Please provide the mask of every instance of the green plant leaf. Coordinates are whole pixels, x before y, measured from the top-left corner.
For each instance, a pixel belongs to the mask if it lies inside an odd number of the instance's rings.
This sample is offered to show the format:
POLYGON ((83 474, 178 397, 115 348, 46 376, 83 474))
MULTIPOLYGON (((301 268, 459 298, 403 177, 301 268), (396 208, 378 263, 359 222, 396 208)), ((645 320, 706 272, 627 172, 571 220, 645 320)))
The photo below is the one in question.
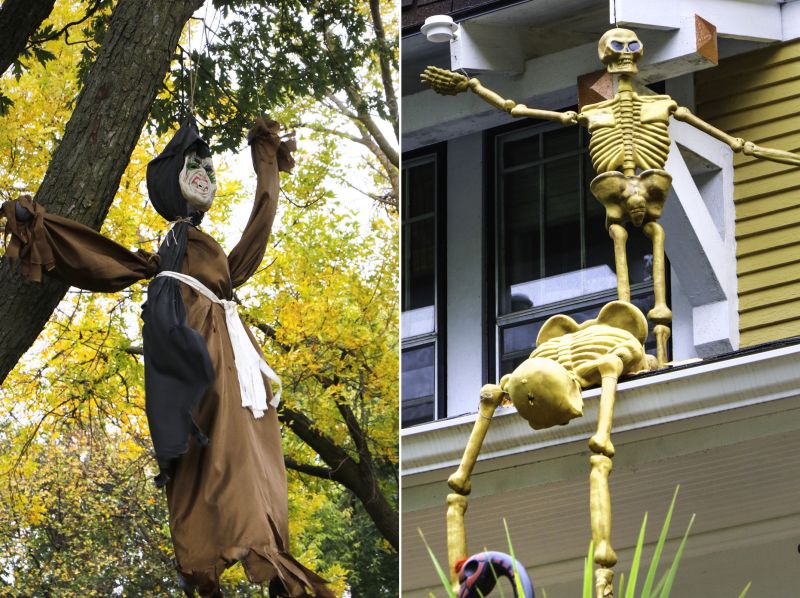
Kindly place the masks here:
POLYGON ((668 598, 670 594, 681 558, 692 526, 696 515, 693 514, 681 541, 670 569, 663 589, 660 595, 660 598, 668 598))
POLYGON ((654 552, 641 594, 641 598, 650 598, 653 585, 666 538, 668 532, 672 514, 680 486, 678 485, 675 490, 672 501, 668 510, 659 538, 657 545, 654 552))
POLYGON ((593 540, 589 546, 588 556, 585 562, 583 584, 583 598, 592 598, 592 589, 593 561, 594 551, 593 540))
POLYGON ((624 596, 625 578, 624 572, 621 572, 620 575, 619 580, 619 584, 618 593, 620 596, 624 596))
POLYGON ((524 592, 519 575, 519 572, 517 567, 517 563, 514 552, 506 519, 503 517, 503 521, 509 549, 509 553, 512 559, 512 565, 514 573, 514 586, 516 591, 516 595, 521 597, 524 596, 524 592))
POLYGON ((748 582, 747 584, 741 593, 740 592, 739 598, 745 598, 751 586, 752 582, 748 582))
POLYGON ((648 514, 645 513, 638 538, 629 576, 628 586, 625 594, 622 593, 622 587, 620 586, 619 594, 628 598, 634 598, 635 589, 640 565, 645 533, 646 529, 648 514))
POLYGON ((442 584, 449 598, 456 598, 456 596, 449 581, 435 555, 427 542, 421 529, 418 528, 418 532, 433 562, 435 568, 442 584))

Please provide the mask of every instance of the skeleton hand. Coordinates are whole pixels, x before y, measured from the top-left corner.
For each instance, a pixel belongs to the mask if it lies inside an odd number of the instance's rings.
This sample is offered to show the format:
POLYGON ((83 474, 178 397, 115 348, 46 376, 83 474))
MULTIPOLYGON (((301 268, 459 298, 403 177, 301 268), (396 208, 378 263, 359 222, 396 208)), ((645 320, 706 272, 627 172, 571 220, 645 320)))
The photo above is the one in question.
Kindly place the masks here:
POLYGON ((422 82, 430 87, 437 93, 444 95, 456 95, 465 91, 469 88, 470 80, 462 74, 432 66, 428 66, 423 72, 420 77, 422 82))

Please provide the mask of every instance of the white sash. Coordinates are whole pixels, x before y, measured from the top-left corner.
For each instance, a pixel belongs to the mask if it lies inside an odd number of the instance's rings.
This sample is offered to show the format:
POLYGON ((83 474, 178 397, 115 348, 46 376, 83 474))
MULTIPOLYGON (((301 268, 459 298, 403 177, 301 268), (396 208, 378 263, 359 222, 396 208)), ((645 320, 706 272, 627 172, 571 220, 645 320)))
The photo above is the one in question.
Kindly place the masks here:
POLYGON ((239 382, 242 402, 242 406, 251 410, 255 418, 260 418, 268 408, 265 387, 261 373, 278 385, 278 390, 270 402, 274 408, 278 405, 282 390, 282 384, 278 376, 258 352, 253 345, 237 312, 236 302, 219 299, 215 294, 199 281, 191 276, 173 271, 162 271, 156 277, 166 276, 176 279, 186 284, 213 302, 220 305, 224 308, 228 332, 233 349, 235 364, 239 382))

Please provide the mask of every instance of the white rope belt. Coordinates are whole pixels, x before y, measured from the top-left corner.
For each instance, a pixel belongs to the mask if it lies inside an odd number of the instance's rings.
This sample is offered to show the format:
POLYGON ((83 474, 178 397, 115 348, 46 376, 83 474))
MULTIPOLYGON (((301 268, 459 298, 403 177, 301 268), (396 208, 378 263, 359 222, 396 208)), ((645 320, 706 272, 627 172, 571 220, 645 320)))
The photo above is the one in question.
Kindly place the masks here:
POLYGON ((281 395, 282 385, 278 376, 258 352, 253 345, 238 314, 236 302, 219 299, 216 295, 198 280, 188 275, 172 271, 162 271, 156 277, 170 277, 186 284, 213 302, 220 305, 224 308, 228 332, 233 350, 241 394, 242 406, 251 410, 255 418, 260 418, 268 408, 265 387, 261 374, 278 385, 278 390, 270 402, 273 407, 277 407, 281 395))

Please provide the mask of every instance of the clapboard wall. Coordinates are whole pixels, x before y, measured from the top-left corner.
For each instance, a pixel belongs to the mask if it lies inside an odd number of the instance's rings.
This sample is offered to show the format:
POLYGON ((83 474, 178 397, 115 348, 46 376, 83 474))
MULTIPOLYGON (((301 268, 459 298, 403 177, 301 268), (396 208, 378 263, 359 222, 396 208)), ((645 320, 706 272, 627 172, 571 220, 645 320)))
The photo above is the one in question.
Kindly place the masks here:
MULTIPOLYGON (((800 335, 800 168, 734 155, 737 255, 741 345, 746 346, 800 335)), ((796 152, 800 151, 800 39, 722 60, 718 67, 696 73, 696 108, 699 116, 730 134, 762 145, 796 152)))

